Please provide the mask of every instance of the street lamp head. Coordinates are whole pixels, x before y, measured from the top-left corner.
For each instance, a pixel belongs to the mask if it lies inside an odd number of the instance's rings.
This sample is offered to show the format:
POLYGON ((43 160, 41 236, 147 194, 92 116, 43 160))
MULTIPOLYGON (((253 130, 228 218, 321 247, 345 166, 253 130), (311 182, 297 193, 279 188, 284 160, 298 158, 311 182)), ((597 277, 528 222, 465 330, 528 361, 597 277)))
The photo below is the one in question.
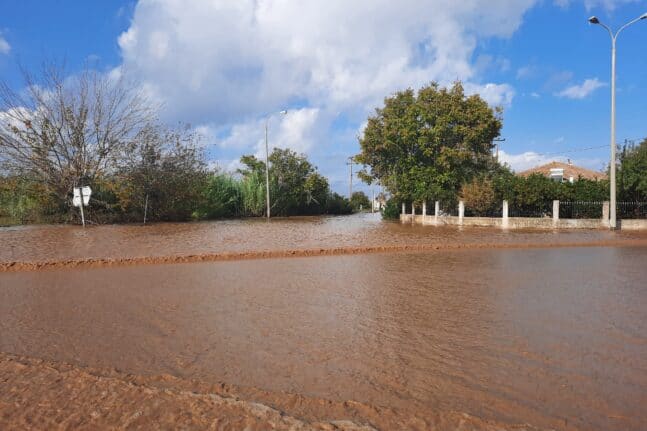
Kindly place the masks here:
POLYGON ((642 20, 647 19, 647 13, 643 14, 640 18, 642 20))
POLYGON ((279 112, 281 113, 279 114, 286 115, 288 111, 287 110, 283 110, 279 112))
POLYGON ((600 23, 599 19, 595 16, 593 16, 588 19, 589 23, 594 24, 598 24, 600 23))

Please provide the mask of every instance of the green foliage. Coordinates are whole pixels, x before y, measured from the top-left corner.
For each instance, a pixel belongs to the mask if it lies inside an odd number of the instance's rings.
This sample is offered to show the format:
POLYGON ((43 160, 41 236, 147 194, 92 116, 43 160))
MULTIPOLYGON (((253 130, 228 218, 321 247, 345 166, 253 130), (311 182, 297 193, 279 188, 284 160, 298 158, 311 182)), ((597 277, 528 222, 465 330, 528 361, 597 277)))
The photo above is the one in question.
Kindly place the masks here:
POLYGON ((401 202, 395 198, 392 198, 386 201, 382 214, 383 219, 390 220, 398 219, 400 215, 401 209, 401 202))
POLYGON ((35 182, 23 177, 15 176, 9 177, 0 177, 0 225, 5 225, 31 223, 35 223, 46 221, 51 213, 55 213, 55 201, 48 194, 45 188, 35 182))
POLYGON ((350 201, 352 207, 354 211, 366 210, 370 210, 371 206, 371 203, 368 197, 363 191, 357 191, 352 194, 350 201))
POLYGON ((510 207, 521 213, 531 213, 540 208, 549 208, 552 200, 569 201, 600 202, 609 199, 608 192, 609 188, 608 181, 596 181, 580 178, 573 182, 558 182, 539 174, 534 174, 524 178, 515 175, 506 168, 501 168, 493 175, 485 178, 491 182, 494 192, 494 201, 497 205, 505 199, 509 202, 510 207))
POLYGON ((448 89, 433 83, 415 93, 410 88, 385 99, 383 107, 376 110, 376 114, 369 119, 360 142, 361 152, 355 159, 367 167, 358 174, 367 183, 379 180, 397 199, 411 201, 455 199, 462 184, 469 181, 475 176, 495 169, 497 165, 491 154, 493 139, 498 136, 502 126, 499 109, 493 110, 478 95, 466 96, 460 82, 448 89))
POLYGON ((229 175, 223 174, 211 174, 208 179, 204 191, 204 197, 202 206, 198 214, 199 218, 206 218, 210 219, 219 218, 229 218, 239 216, 243 211, 244 182, 236 180, 229 175))
MULTIPOLYGON (((336 204, 328 204, 330 191, 327 179, 320 175, 304 155, 300 155, 289 149, 279 149, 275 148, 269 156, 270 166, 270 185, 271 211, 273 215, 282 216, 316 214, 329 213, 336 204)), ((241 161, 245 167, 239 171, 243 178, 243 182, 248 184, 242 188, 250 193, 249 198, 245 197, 245 215, 262 215, 265 210, 265 163, 251 155, 241 156, 241 161)), ((340 207, 337 213, 346 211, 340 207)), ((332 202, 338 202, 334 198, 332 202)))
POLYGON ((461 191, 461 198, 465 201, 466 215, 487 216, 491 214, 495 208, 499 206, 500 202, 496 198, 493 182, 490 178, 478 177, 467 183, 463 184, 461 191))
POLYGON ((259 171, 252 171, 244 176, 241 182, 242 204, 242 211, 241 215, 248 216, 260 216, 264 214, 266 209, 266 195, 265 174, 259 171))
POLYGON ((618 197, 620 201, 647 201, 647 137, 637 146, 627 147, 626 145, 621 152, 619 159, 620 164, 617 175, 618 191, 618 197))
POLYGON ((348 199, 336 193, 330 193, 327 197, 325 205, 325 214, 341 215, 348 214, 352 214, 352 207, 348 199))
POLYGON ((207 178, 203 156, 197 145, 197 137, 187 129, 181 130, 168 130, 150 126, 137 136, 124 156, 125 161, 114 179, 114 191, 122 211, 130 220, 142 220, 145 211, 148 220, 173 221, 189 220, 202 207, 207 178))
MULTIPOLYGON (((169 130, 158 128, 147 128, 132 141, 123 156, 120 169, 109 176, 83 179, 82 184, 92 186, 93 193, 90 205, 84 209, 86 221, 97 223, 121 221, 143 221, 145 211, 149 221, 179 221, 193 218, 208 219, 265 215, 266 203, 265 164, 251 156, 243 156, 241 160, 245 167, 235 175, 206 172, 202 154, 197 148, 195 136, 187 130, 169 130)), ((305 157, 288 150, 274 150, 270 158, 272 162, 270 181, 273 216, 328 214, 349 214, 353 211, 349 200, 335 193, 331 193, 328 182, 305 157)), ((69 203, 61 203, 57 196, 48 192, 46 187, 35 181, 15 176, 0 178, 0 225, 44 221, 62 221, 77 216, 78 211, 68 212, 69 203)), ((71 200, 71 195, 64 198, 65 202, 71 200)))

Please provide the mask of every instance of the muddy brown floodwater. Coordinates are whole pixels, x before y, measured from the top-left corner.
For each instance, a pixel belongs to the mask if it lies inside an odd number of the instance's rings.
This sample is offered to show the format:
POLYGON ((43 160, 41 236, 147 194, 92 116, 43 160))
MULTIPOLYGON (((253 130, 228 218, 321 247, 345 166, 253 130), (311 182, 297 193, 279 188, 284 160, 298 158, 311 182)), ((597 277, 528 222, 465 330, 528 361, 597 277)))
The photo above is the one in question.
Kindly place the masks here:
MULTIPOLYGON (((49 428, 53 424, 35 421, 33 406, 55 403, 52 399, 86 399, 90 405, 107 405, 105 393, 124 394, 109 401, 116 422, 95 422, 99 427, 126 423, 145 427, 149 415, 202 429, 204 422, 190 422, 180 409, 192 410, 195 421, 214 409, 249 422, 226 422, 222 429, 268 429, 357 429, 368 425, 380 429, 478 429, 647 430, 647 235, 601 231, 531 232, 423 227, 386 223, 373 216, 348 217, 135 226, 110 226, 86 229, 68 226, 40 226, 0 230, 0 262, 13 269, 0 272, 0 382, 0 423, 49 428), (229 261, 159 264, 153 257, 216 255, 237 252, 229 261), (319 250, 323 256, 262 258, 267 251, 319 250), (133 403, 157 400, 144 414, 128 410, 133 403), (146 265, 120 265, 120 259, 141 258, 146 265), (177 410, 177 417, 154 413, 155 408, 177 410), (412 253, 405 245, 422 243, 425 247, 412 253), (8 412, 20 403, 26 414, 8 412), (96 265, 77 264, 92 257, 96 265), (19 265, 47 261, 49 266, 19 265), (74 269, 58 262, 76 262, 74 269), (257 259, 235 260, 249 254, 257 259)), ((83 424, 84 406, 80 400, 64 424, 83 424)), ((99 421, 100 412, 87 417, 99 421)))

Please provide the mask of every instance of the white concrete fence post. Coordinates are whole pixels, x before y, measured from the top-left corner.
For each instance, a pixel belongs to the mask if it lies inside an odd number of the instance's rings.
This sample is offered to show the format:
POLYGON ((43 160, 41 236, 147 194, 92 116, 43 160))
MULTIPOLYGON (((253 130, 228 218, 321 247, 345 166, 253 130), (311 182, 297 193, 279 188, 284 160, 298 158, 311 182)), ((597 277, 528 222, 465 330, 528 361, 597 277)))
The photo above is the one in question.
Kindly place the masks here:
POLYGON ((610 204, 609 200, 603 202, 602 211, 602 223, 605 224, 606 222, 606 226, 609 226, 610 205, 610 204))
POLYGON ((412 202, 411 206, 411 210, 412 220, 413 222, 413 218, 415 215, 415 203, 412 202))
POLYGON ((556 225, 558 224, 559 220, 559 215, 560 201, 558 200, 553 200, 553 224, 556 225))
POLYGON ((434 212, 434 223, 438 224, 438 218, 440 214, 440 203, 439 201, 435 201, 434 212))
POLYGON ((459 224, 463 225, 464 212, 465 208, 464 205, 464 201, 460 200, 459 203, 458 211, 459 213, 459 224))
POLYGON ((404 201, 402 204, 402 213, 403 215, 406 214, 406 207, 404 201))
POLYGON ((423 201, 422 206, 422 213, 423 217, 427 215, 426 202, 427 201, 423 201))
POLYGON ((507 200, 503 200, 502 209, 502 227, 507 228, 509 224, 509 219, 508 221, 509 215, 509 211, 508 202, 507 200))

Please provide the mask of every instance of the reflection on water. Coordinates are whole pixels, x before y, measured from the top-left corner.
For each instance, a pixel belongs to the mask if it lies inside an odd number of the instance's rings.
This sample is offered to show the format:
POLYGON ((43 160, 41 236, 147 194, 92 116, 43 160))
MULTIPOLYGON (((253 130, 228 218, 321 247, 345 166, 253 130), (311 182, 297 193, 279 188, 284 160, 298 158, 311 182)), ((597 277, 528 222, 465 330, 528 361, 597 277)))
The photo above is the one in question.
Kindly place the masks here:
MULTIPOLYGON (((647 425, 647 263, 647 248, 608 248, 473 250, 404 254, 383 254, 191 264, 6 273, 0 275, 0 350, 9 352, 88 365, 114 367, 141 374, 169 373, 178 376, 232 383, 337 400, 353 400, 417 412, 442 409, 461 411, 492 419, 559 429, 640 430, 647 425)), ((344 223, 342 218, 315 223, 297 223, 296 232, 326 231, 328 223, 344 223)), ((378 237, 390 231, 403 232, 397 239, 404 241, 411 232, 399 224, 376 228, 378 237)), ((463 235, 432 230, 424 234, 437 240, 444 235, 463 235)), ((269 235, 259 234, 261 245, 269 247, 269 235)), ((489 230, 477 235, 504 235, 489 230)))

